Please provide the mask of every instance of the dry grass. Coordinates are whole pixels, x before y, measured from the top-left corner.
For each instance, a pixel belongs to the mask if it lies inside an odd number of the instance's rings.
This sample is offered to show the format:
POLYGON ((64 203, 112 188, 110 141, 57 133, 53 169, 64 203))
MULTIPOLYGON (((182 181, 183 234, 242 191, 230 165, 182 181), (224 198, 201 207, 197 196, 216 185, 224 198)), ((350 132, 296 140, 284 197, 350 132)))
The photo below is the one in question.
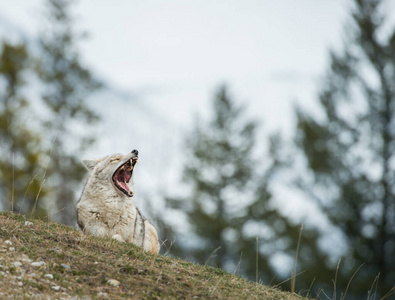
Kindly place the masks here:
POLYGON ((23 299, 63 298, 112 299, 271 299, 285 299, 302 298, 297 296, 245 280, 237 275, 227 273, 220 269, 197 265, 181 260, 158 255, 150 255, 130 244, 122 243, 110 239, 89 237, 69 227, 37 220, 27 220, 34 224, 25 225, 26 217, 10 213, 0 213, 0 298, 23 299), (112 286, 108 282, 111 278, 119 282, 119 286, 112 286), (46 262, 41 266, 33 266, 32 262, 46 262))

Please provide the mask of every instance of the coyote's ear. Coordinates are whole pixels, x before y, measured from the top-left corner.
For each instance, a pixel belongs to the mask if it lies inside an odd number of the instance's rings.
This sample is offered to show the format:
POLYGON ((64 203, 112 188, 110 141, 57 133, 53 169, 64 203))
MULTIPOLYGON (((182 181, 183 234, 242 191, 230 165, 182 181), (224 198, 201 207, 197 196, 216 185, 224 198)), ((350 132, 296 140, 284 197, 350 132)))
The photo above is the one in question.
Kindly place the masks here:
POLYGON ((82 162, 84 166, 85 166, 88 171, 92 171, 96 165, 99 161, 94 159, 83 159, 82 162))

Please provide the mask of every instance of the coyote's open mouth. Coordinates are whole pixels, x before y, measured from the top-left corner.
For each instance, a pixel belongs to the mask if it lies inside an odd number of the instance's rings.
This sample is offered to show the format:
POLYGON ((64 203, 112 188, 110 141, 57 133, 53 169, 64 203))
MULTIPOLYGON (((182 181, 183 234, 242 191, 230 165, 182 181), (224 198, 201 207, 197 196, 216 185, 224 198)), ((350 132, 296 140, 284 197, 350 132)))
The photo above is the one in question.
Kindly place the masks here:
POLYGON ((128 197, 132 197, 134 193, 130 190, 129 185, 128 185, 132 176, 134 167, 137 162, 138 158, 137 156, 132 158, 120 166, 114 173, 112 177, 112 179, 116 187, 128 197))

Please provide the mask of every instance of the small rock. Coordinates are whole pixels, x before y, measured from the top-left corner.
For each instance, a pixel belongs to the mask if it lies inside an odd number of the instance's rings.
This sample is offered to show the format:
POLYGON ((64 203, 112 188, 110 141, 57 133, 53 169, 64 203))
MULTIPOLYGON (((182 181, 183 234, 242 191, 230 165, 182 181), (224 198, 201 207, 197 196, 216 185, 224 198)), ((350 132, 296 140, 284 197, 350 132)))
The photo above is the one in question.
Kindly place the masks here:
POLYGON ((14 247, 10 247, 9 250, 11 252, 15 251, 15 248, 14 247))
POLYGON ((65 264, 61 264, 60 266, 65 269, 71 269, 71 267, 69 265, 65 264))
POLYGON ((23 283, 22 282, 18 282, 18 286, 21 287, 23 286, 23 283))
POLYGON ((31 277, 35 277, 38 275, 35 273, 31 273, 27 275, 31 277))
POLYGON ((120 236, 122 235, 116 234, 118 235, 113 235, 112 238, 120 242, 123 242, 125 240, 120 236))
POLYGON ((108 284, 116 287, 120 285, 120 282, 114 279, 109 279, 107 282, 108 284))
POLYGON ((70 295, 68 293, 64 292, 62 292, 62 295, 66 298, 61 297, 60 300, 62 299, 67 300, 77 300, 81 298, 74 297, 70 297, 70 295))
POLYGON ((22 263, 18 261, 14 262, 13 261, 12 265, 17 268, 18 267, 22 266, 22 263))
POLYGON ((12 246, 12 242, 10 240, 6 240, 4 243, 5 245, 12 246))
POLYGON ((58 248, 59 247, 56 247, 52 248, 49 250, 58 254, 62 254, 63 253, 62 249, 58 248))
POLYGON ((38 267, 40 267, 46 265, 46 263, 42 261, 37 261, 39 262, 35 262, 31 263, 31 266, 38 267))
POLYGON ((22 281, 22 277, 21 276, 17 276, 16 278, 18 281, 22 281))
POLYGON ((28 263, 32 262, 31 258, 30 260, 26 255, 23 255, 21 259, 22 262, 27 262, 28 263))
POLYGON ((43 277, 51 279, 53 279, 53 275, 51 274, 45 274, 43 277))
POLYGON ((60 290, 60 286, 54 285, 56 286, 52 286, 51 288, 56 291, 59 291, 60 290))
POLYGON ((25 224, 23 225, 28 226, 33 226, 34 224, 33 223, 29 221, 25 221, 25 224))
POLYGON ((107 297, 108 295, 109 294, 102 292, 100 292, 96 295, 99 297, 107 297))

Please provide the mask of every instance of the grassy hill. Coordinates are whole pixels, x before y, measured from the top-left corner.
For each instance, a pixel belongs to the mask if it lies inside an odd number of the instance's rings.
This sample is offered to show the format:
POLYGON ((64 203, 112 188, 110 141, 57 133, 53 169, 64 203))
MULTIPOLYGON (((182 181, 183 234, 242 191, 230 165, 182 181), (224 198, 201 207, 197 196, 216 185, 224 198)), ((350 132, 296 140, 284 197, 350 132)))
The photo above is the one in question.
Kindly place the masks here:
POLYGON ((105 238, 88 237, 70 227, 34 220, 29 220, 24 216, 8 213, 0 213, 0 298, 23 299, 63 298, 94 299, 266 299, 301 299, 297 296, 245 280, 240 277, 212 267, 197 265, 181 260, 159 255, 151 255, 132 245, 105 238))

